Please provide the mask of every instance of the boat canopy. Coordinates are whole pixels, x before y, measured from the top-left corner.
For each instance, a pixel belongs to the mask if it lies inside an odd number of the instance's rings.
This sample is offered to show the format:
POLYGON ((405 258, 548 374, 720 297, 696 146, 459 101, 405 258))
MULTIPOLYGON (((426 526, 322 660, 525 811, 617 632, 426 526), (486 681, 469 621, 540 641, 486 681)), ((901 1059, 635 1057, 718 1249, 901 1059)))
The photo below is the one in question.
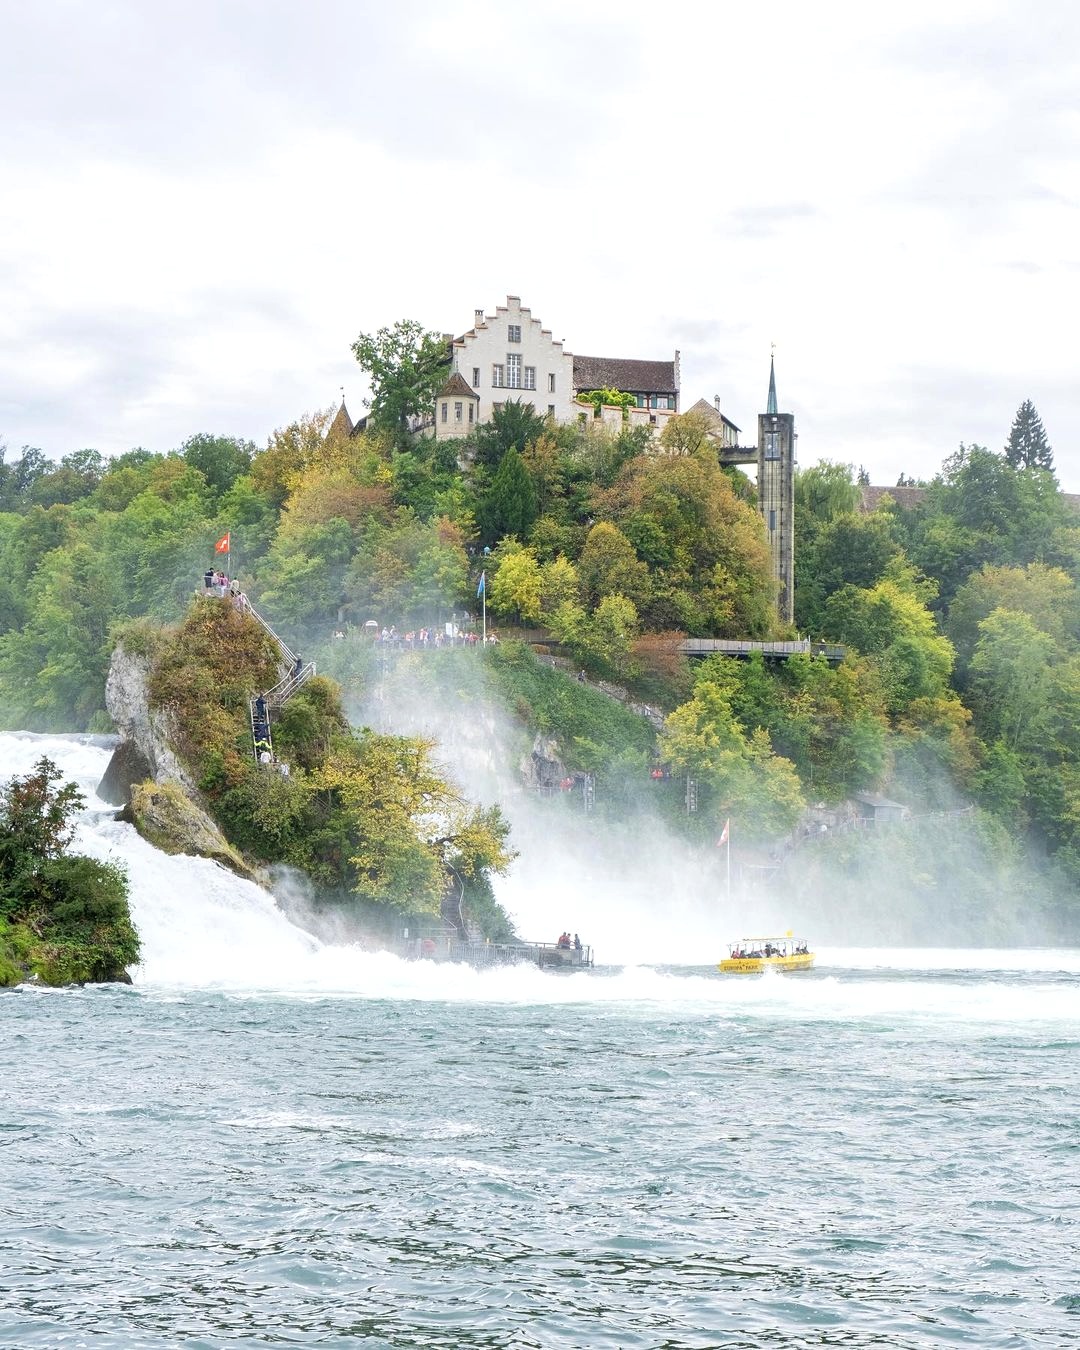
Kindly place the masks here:
POLYGON ((747 937, 729 945, 729 951, 733 954, 749 955, 754 954, 759 955, 770 949, 785 953, 796 950, 809 951, 809 946, 805 939, 797 938, 790 933, 782 937, 747 937))

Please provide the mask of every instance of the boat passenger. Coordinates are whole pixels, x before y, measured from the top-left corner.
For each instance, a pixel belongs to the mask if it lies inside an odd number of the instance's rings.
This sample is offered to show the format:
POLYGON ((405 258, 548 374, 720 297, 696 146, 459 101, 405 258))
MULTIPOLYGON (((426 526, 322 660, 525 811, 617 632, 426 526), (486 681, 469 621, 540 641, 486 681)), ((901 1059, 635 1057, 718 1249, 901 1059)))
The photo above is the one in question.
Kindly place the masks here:
POLYGON ((573 947, 575 951, 580 953, 582 950, 582 945, 579 936, 576 932, 573 939, 573 947))

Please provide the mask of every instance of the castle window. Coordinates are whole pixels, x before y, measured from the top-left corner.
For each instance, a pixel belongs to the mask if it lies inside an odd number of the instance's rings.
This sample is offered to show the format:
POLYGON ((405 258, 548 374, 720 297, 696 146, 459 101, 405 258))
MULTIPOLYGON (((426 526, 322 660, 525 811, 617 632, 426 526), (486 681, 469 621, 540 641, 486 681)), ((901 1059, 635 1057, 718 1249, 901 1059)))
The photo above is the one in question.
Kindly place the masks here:
POLYGON ((459 423, 463 421, 463 403, 459 401, 455 403, 455 421, 459 423))
POLYGON ((556 393, 556 376, 553 372, 548 375, 548 393, 556 393))
POLYGON ((474 412, 475 410, 474 405, 471 401, 469 405, 468 416, 468 420, 471 425, 474 420, 474 412))
POLYGON ((767 460, 777 460, 780 458, 779 437, 777 433, 773 432, 768 432, 765 436, 765 451, 764 458, 767 460))
POLYGON ((776 528, 776 509, 769 509, 769 528, 770 532, 774 532, 776 528))
POLYGON ((473 368, 473 373, 472 384, 474 388, 478 388, 480 384, 480 368, 473 368))
POLYGON ((522 367, 520 354, 507 354, 506 367, 507 387, 513 389, 521 389, 521 373, 522 367))
POLYGON ((517 343, 521 343, 521 329, 520 325, 512 324, 508 326, 508 342, 517 343))
POLYGON ((448 419, 448 404, 444 401, 441 405, 441 420, 445 423, 448 419))
POLYGON ((536 367, 524 366, 524 382, 523 387, 527 390, 536 390, 536 367))
POLYGON ((494 364, 492 368, 493 372, 492 379, 492 384, 494 388, 500 388, 505 387, 505 374, 503 365, 499 364, 494 364))
POLYGON ((556 408, 554 404, 548 404, 548 416, 554 418, 556 412, 556 408))

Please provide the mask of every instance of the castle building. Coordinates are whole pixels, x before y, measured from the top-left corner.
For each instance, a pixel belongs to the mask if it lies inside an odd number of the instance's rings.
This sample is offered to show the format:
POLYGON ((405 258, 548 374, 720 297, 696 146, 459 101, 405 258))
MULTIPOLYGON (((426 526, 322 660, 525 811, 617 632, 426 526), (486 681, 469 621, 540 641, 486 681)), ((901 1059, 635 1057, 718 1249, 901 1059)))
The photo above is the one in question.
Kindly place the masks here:
MULTIPOLYGON (((513 295, 491 315, 475 309, 473 327, 457 338, 448 338, 449 376, 436 394, 433 430, 438 439, 464 437, 512 398, 532 406, 538 414, 563 422, 594 419, 616 431, 627 425, 646 425, 656 434, 680 409, 680 353, 665 361, 574 355, 513 295), (635 397, 633 406, 591 408, 576 401, 579 394, 610 388, 635 397)), ((781 620, 793 623, 794 583, 794 479, 796 444, 794 415, 778 411, 774 363, 771 359, 766 411, 757 417, 756 446, 739 445, 740 428, 720 411, 720 399, 697 401, 690 410, 703 416, 722 465, 756 465, 758 506, 764 520, 781 620)), ((343 402, 332 425, 349 435, 364 429, 366 418, 352 424, 343 402)), ((427 419, 416 430, 432 428, 427 419)))
POLYGON ((606 421, 646 425, 658 429, 679 410, 679 353, 672 362, 572 355, 514 295, 490 315, 475 309, 473 328, 450 341, 450 376, 436 395, 434 434, 440 439, 467 435, 474 423, 487 421, 510 398, 531 405, 539 415, 565 422, 590 416, 575 400, 579 394, 609 387, 634 396, 635 403, 624 420, 621 408, 613 419, 598 408, 595 415, 606 421))

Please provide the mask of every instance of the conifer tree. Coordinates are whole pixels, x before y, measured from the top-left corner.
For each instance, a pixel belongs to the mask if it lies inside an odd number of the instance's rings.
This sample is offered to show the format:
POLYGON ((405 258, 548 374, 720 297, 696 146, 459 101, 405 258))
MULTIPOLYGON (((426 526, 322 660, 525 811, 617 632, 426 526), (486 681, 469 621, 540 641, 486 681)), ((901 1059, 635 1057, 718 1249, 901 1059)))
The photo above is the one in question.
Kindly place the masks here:
POLYGON ((532 483, 521 456, 512 446, 503 456, 481 508, 481 527, 486 539, 493 542, 503 535, 510 534, 524 540, 536 517, 536 500, 532 483))
POLYGON ((1020 406, 1014 419, 1005 449, 1006 459, 1015 468, 1038 468, 1053 472, 1053 456, 1042 421, 1032 401, 1026 399, 1020 406))

